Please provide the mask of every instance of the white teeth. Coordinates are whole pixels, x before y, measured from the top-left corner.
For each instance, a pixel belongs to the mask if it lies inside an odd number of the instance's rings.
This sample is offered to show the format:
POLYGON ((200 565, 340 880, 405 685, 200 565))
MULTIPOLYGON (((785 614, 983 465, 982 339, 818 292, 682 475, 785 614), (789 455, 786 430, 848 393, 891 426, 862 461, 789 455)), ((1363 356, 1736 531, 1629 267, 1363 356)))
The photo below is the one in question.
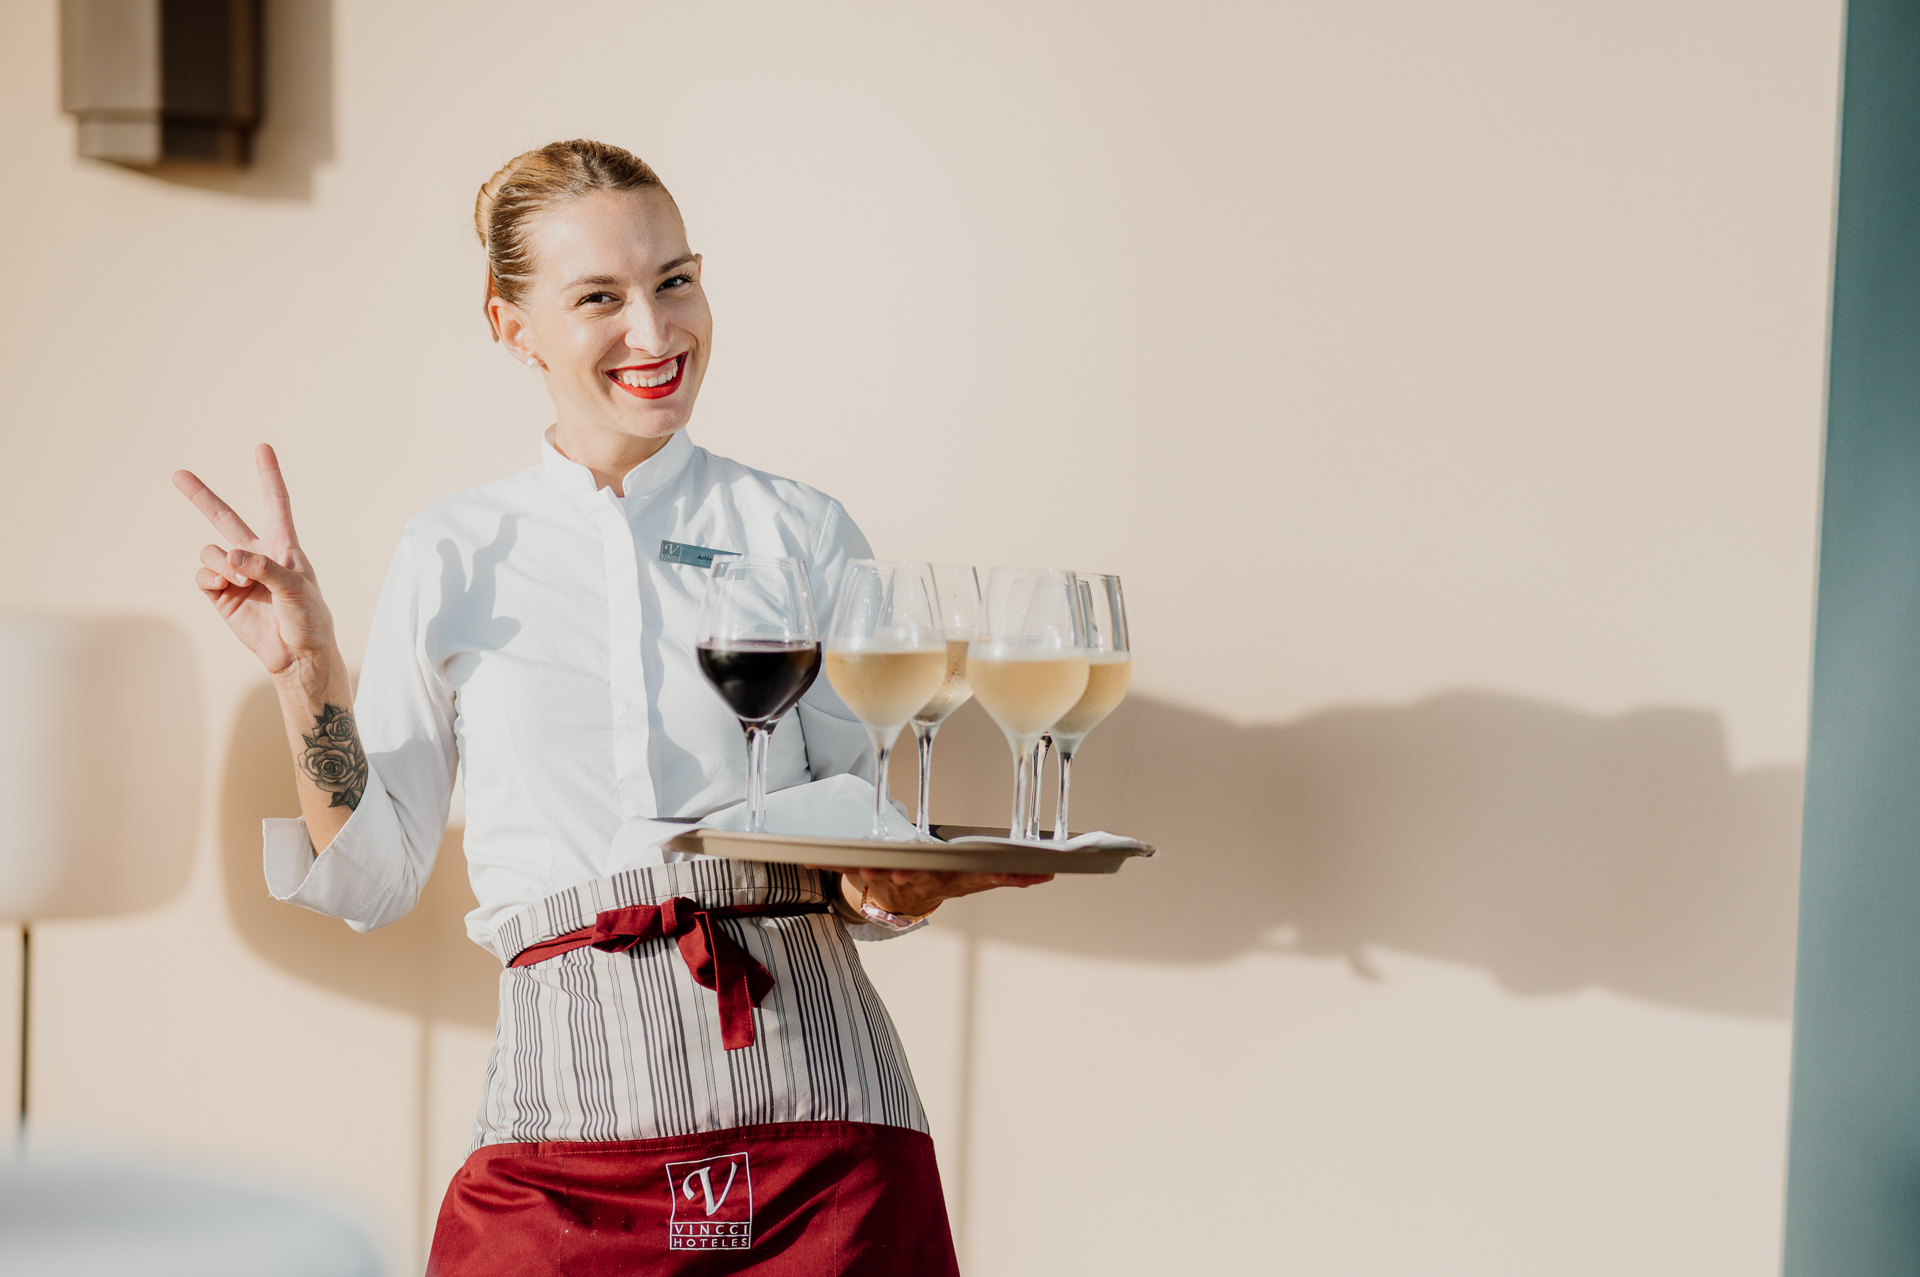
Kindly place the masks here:
POLYGON ((676 359, 656 369, 648 371, 632 370, 624 370, 618 375, 621 383, 628 386, 640 388, 656 387, 670 382, 678 375, 680 360, 676 359))

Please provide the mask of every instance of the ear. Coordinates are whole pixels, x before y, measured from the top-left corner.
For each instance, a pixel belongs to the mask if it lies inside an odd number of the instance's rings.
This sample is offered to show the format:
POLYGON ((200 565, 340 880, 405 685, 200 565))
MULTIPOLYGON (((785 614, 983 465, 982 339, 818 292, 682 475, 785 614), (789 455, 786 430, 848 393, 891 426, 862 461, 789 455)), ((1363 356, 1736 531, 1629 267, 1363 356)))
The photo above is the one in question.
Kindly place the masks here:
POLYGON ((489 299, 487 306, 488 317, 494 328, 496 338, 516 361, 524 364, 538 354, 527 317, 519 307, 496 295, 489 299))

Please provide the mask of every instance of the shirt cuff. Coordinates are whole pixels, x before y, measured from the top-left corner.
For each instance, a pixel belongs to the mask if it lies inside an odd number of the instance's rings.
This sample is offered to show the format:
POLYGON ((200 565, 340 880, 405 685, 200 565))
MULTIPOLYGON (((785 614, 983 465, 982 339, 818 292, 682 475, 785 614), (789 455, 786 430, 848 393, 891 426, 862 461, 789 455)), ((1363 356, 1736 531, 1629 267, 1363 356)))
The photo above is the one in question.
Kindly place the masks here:
POLYGON ((358 931, 368 931, 395 919, 384 915, 404 857, 404 840, 397 813, 377 774, 370 767, 367 787, 352 814, 325 851, 315 854, 304 818, 263 820, 263 865, 267 888, 272 898, 345 920, 358 931))
POLYGON ((931 918, 923 918, 907 927, 893 928, 871 922, 855 924, 849 923, 845 925, 848 933, 855 941, 876 942, 894 939, 908 935, 929 925, 931 918))

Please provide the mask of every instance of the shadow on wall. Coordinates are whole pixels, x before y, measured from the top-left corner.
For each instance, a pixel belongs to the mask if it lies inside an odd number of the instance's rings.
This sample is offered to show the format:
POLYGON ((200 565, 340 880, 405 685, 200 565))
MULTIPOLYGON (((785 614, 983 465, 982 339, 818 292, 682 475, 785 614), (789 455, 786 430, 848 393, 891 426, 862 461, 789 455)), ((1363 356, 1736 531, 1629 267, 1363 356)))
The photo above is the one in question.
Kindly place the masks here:
POLYGON ((334 157, 334 32, 332 0, 264 0, 262 20, 262 116, 253 136, 251 163, 243 169, 173 160, 145 172, 161 181, 245 197, 274 200, 311 200, 316 167, 334 157))
MULTIPOLYGON (((1090 737, 1076 765, 1073 827, 1120 830, 1153 842, 1163 853, 1110 879, 1060 879, 1043 890, 991 893, 949 905, 943 922, 981 937, 1070 952, 1162 963, 1218 962, 1248 952, 1340 956, 1369 976, 1368 950, 1376 946, 1480 967, 1517 995, 1550 995, 1598 985, 1661 1004, 1782 1018, 1791 1010, 1802 770, 1793 766, 1731 772, 1721 720, 1703 710, 1653 709, 1602 718, 1512 696, 1462 691, 1404 707, 1339 709, 1280 726, 1245 728, 1161 701, 1133 697, 1090 737)), ((1010 764, 1002 736, 972 703, 944 727, 937 748, 934 807, 942 820, 1005 825, 1010 764)), ((911 794, 911 763, 893 778, 911 794)))
POLYGON ((272 685, 263 684, 246 698, 234 724, 220 803, 222 871, 229 911, 243 940, 269 961, 303 979, 365 1001, 424 1017, 492 1029, 495 1019, 500 963, 466 937, 463 918, 476 904, 469 886, 459 830, 449 830, 417 909, 393 925, 363 935, 342 922, 269 897, 261 862, 261 819, 299 814, 292 759, 272 685))
MULTIPOLYGON (((1719 718, 1700 710, 1656 709, 1603 718, 1510 696, 1461 692, 1402 707, 1335 710, 1281 726, 1247 728, 1147 697, 1132 698, 1090 738, 1076 771, 1074 826, 1134 832, 1164 850, 1113 878, 1065 879, 1029 892, 997 892, 948 905, 941 923, 984 939, 1153 963, 1213 963, 1251 952, 1339 956, 1369 975, 1368 949, 1381 947, 1483 968, 1512 993, 1545 996, 1597 985, 1662 1004, 1777 1018, 1791 1009, 1801 770, 1784 766, 1732 773, 1719 718)), ((474 906, 456 833, 449 834, 418 909, 395 925, 367 935, 267 896, 260 863, 260 819, 297 812, 292 766, 272 688, 248 696, 235 723, 222 796, 222 856, 229 907, 242 937, 268 960, 305 979, 360 999, 434 1019, 492 1026, 499 965, 465 937, 462 916, 474 906)), ((936 756, 936 809, 943 820, 1004 823, 1011 765, 999 730, 971 703, 942 729, 936 756)), ((899 793, 912 793, 910 760, 893 777, 899 793)))

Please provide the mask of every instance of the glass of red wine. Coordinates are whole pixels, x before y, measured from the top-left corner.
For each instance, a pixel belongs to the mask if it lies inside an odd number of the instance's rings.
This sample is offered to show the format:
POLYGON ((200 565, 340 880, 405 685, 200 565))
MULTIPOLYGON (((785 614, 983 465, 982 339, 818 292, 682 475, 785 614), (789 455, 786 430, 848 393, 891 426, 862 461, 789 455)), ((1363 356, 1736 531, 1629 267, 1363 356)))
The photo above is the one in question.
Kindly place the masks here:
POLYGON ((698 659, 705 675, 742 724, 747 748, 747 831, 765 833, 765 770, 768 739, 779 721, 810 688, 822 668, 822 645, 805 564, 792 557, 732 555, 715 558, 703 603, 697 638, 698 659))

